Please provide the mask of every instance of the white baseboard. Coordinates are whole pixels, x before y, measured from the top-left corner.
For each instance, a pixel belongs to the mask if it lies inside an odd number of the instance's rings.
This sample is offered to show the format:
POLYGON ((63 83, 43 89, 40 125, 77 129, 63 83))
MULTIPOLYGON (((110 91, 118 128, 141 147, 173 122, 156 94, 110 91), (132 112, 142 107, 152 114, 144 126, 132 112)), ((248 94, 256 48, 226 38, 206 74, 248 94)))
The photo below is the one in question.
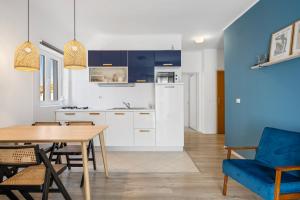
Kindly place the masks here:
MULTIPOLYGON (((164 151, 171 151, 169 152, 176 151, 183 151, 183 147, 181 146, 152 146, 134 147, 121 147, 117 146, 111 147, 113 146, 108 146, 106 147, 107 151, 151 151, 155 152, 164 151)), ((97 151, 100 151, 100 147, 95 147, 96 152, 97 151)))
POLYGON ((232 155, 233 155, 240 159, 245 159, 245 157, 244 157, 235 151, 232 150, 232 155))

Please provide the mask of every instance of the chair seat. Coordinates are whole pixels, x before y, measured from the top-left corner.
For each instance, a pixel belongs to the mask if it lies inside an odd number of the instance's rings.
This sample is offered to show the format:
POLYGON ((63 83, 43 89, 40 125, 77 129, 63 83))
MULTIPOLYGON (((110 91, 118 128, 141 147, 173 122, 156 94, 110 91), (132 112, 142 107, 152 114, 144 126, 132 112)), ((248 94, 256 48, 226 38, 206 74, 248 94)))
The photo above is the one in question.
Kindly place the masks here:
POLYGON ((54 151, 54 155, 67 155, 65 154, 72 155, 82 155, 82 150, 80 145, 68 145, 66 146, 65 146, 61 148, 54 151))
MULTIPOLYGON (((15 175, 8 179, 7 179, 1 183, 0 184, 0 189, 1 187, 2 186, 20 186, 18 185, 27 186, 40 186, 44 184, 45 172, 46 169, 44 165, 34 165, 36 166, 31 166, 26 168, 19 172, 15 175)), ((57 174, 61 174, 66 168, 66 166, 65 165, 57 164, 58 165, 53 165, 53 167, 57 174)))
MULTIPOLYGON (((266 200, 273 200, 274 198, 275 172, 274 168, 270 168, 255 160, 236 160, 223 160, 223 170, 224 174, 230 177, 262 197, 266 200)), ((300 178, 291 174, 287 173, 283 173, 282 176, 281 190, 281 194, 300 192, 300 178)))

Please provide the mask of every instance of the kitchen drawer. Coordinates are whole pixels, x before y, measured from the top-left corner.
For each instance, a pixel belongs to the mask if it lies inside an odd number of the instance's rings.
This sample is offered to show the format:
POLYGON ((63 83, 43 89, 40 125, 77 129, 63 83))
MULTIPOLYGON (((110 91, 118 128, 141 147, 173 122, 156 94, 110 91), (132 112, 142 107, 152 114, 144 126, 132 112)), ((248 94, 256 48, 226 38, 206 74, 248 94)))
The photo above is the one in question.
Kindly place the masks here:
POLYGON ((71 112, 56 112, 56 121, 64 122, 67 121, 80 121, 84 119, 84 114, 80 112, 75 112, 69 111, 71 112))
POLYGON ((135 129, 135 146, 155 146, 155 139, 156 141, 155 134, 155 129, 135 129))
POLYGON ((100 112, 94 111, 92 112, 82 112, 81 117, 82 115, 82 121, 93 121, 95 125, 103 125, 105 122, 105 112, 100 112))
POLYGON ((134 128, 142 129, 146 128, 147 129, 155 128, 155 113, 152 111, 140 111, 138 112, 134 112, 134 128))

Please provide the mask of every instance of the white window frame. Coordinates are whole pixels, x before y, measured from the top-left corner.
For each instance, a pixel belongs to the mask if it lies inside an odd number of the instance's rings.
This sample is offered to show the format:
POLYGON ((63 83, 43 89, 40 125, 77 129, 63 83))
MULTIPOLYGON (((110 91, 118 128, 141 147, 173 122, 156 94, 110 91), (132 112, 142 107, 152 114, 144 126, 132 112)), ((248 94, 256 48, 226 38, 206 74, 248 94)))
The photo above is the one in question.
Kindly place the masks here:
MULTIPOLYGON (((39 95, 38 96, 41 108, 42 107, 53 106, 57 106, 62 105, 64 99, 63 96, 63 88, 64 90, 63 83, 63 74, 64 70, 63 65, 63 55, 62 55, 59 53, 42 45, 40 45, 40 55, 46 56, 45 57, 45 69, 48 64, 48 60, 53 59, 58 61, 58 100, 56 101, 51 101, 47 100, 43 101, 40 101, 40 93, 38 92, 39 95)), ((40 73, 38 73, 38 76, 37 81, 39 86, 38 89, 40 86, 40 73)))

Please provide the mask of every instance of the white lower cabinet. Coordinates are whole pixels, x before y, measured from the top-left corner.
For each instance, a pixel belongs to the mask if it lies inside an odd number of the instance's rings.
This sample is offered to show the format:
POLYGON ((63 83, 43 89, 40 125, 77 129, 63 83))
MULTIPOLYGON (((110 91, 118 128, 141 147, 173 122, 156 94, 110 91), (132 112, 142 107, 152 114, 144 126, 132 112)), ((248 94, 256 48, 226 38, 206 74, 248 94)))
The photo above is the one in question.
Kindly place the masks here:
POLYGON ((133 112, 107 112, 106 115, 106 123, 108 126, 108 128, 105 135, 105 138, 107 146, 132 146, 134 145, 133 122, 133 112))
MULTIPOLYGON (((108 127, 105 131, 105 138, 106 146, 117 147, 143 147, 156 146, 155 114, 155 111, 73 111, 56 111, 56 121, 63 123, 69 121, 93 121, 95 125, 107 125, 108 127)), ((94 140, 95 145, 99 147, 99 139, 97 136, 94 140)))
POLYGON ((155 129, 135 129, 134 133, 135 141, 135 146, 155 146, 155 129))
MULTIPOLYGON (((75 112, 56 112, 56 121, 63 123, 70 121, 93 121, 95 125, 102 125, 106 123, 106 116, 105 118, 106 113, 104 112, 92 112, 79 111, 75 112)), ((100 146, 99 137, 95 137, 94 140, 94 145, 96 146, 100 146)))

